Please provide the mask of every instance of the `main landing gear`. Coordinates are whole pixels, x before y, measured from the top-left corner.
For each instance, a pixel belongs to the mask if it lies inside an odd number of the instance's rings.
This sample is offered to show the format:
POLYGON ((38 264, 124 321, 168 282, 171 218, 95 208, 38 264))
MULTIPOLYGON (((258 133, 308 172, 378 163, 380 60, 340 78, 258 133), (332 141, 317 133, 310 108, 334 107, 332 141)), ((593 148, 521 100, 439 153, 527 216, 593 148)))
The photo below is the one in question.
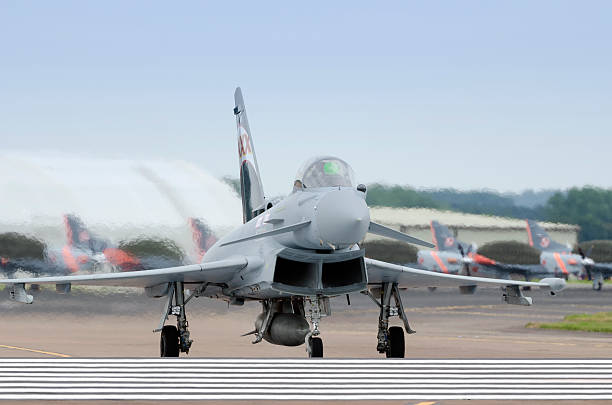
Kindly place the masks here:
POLYGON ((380 353, 385 353, 386 357, 391 358, 405 358, 405 347, 404 332, 401 327, 395 326, 389 328, 389 318, 393 316, 399 316, 403 322, 406 333, 411 334, 416 333, 411 328, 405 313, 397 283, 382 283, 381 290, 381 298, 379 303, 369 291, 364 292, 379 306, 380 310, 378 329, 378 336, 377 351, 380 353), (391 306, 391 297, 393 297, 395 302, 395 306, 391 306))
POLYGON ((185 306, 188 301, 199 292, 197 291, 185 299, 183 282, 174 282, 169 285, 167 297, 166 310, 162 317, 158 328, 153 332, 161 332, 160 345, 160 357, 178 357, 180 352, 188 353, 192 343, 188 329, 188 322, 186 317, 185 306), (164 325, 169 315, 175 315, 177 318, 177 326, 169 325, 164 325))

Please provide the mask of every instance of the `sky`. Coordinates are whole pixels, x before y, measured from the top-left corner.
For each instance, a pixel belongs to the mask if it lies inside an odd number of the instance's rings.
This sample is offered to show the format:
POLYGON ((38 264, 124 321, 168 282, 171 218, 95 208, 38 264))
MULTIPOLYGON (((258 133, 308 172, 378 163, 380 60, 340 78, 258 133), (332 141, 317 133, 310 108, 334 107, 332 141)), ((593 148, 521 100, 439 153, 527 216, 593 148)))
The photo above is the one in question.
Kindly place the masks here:
POLYGON ((336 155, 351 163, 360 182, 510 191, 590 185, 612 187, 610 150, 612 139, 612 1, 542 1, 302 2, 108 1, 100 2, 66 1, 45 2, 0 0, 0 151, 59 152, 78 157, 183 160, 197 165, 216 176, 238 176, 235 118, 232 113, 234 88, 242 86, 266 195, 288 193, 301 162, 315 155, 336 155))

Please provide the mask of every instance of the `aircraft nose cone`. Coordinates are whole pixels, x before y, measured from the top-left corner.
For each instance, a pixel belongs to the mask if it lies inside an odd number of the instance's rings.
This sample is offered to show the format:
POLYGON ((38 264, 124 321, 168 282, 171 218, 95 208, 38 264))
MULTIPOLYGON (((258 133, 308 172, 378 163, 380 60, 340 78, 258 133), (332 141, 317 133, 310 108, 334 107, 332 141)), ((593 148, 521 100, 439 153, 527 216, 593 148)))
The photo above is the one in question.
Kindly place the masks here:
POLYGON ((370 221, 370 217, 369 210, 365 201, 358 191, 350 189, 342 189, 329 192, 318 202, 316 209, 316 225, 318 229, 319 235, 324 244, 337 249, 346 247, 359 242, 363 239, 369 227, 370 221))

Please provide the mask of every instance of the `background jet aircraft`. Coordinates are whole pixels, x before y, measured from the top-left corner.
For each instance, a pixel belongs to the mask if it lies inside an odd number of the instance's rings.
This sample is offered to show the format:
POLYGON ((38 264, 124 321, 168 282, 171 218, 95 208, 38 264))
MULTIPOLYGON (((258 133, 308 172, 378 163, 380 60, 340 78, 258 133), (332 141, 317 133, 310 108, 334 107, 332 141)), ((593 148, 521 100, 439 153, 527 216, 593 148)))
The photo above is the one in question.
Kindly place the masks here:
POLYGON ((542 265, 564 275, 570 274, 579 275, 584 270, 583 274, 593 281, 593 290, 602 290, 604 279, 612 276, 612 263, 596 263, 589 257, 590 251, 585 254, 580 247, 577 254, 572 253, 570 248, 551 239, 548 233, 535 221, 527 219, 527 229, 529 244, 541 251, 541 261, 542 265))
POLYGON ((238 144, 244 224, 217 241, 205 254, 200 264, 150 270, 114 273, 0 280, 1 284, 8 285, 11 298, 21 303, 32 303, 33 297, 25 293, 25 285, 31 283, 82 284, 144 287, 150 297, 166 297, 166 305, 157 330, 161 332, 161 357, 176 357, 181 352, 188 353, 192 342, 188 328, 185 305, 195 296, 223 297, 231 304, 241 305, 246 300, 256 300, 262 303, 262 312, 255 321, 254 344, 265 340, 274 344, 290 346, 305 344, 308 354, 313 357, 323 357, 323 347, 319 327, 321 318, 331 314, 330 297, 359 292, 369 295, 380 309, 378 324, 377 351, 391 357, 404 357, 404 332, 401 327, 389 325, 390 317, 399 316, 406 332, 413 333, 403 308, 399 287, 465 286, 486 285, 503 287, 505 301, 510 304, 531 305, 531 298, 523 296, 520 286, 538 286, 555 291, 564 287, 564 280, 550 279, 537 283, 443 274, 396 265, 365 258, 365 251, 357 246, 367 232, 402 241, 432 247, 433 245, 371 221, 366 200, 366 187, 355 184, 353 170, 344 160, 328 156, 310 160, 299 171, 291 194, 274 206, 265 199, 242 95, 239 87, 235 93, 235 113, 238 130, 238 144), (177 325, 164 325, 170 315, 177 316, 177 325))
MULTIPOLYGON (((565 276, 562 272, 557 271, 553 268, 547 267, 542 264, 529 264, 507 263, 501 262, 476 252, 476 247, 457 240, 450 229, 437 221, 431 221, 432 236, 438 252, 420 250, 418 254, 420 263, 428 269, 458 274, 509 279, 512 274, 522 275, 527 281, 549 277, 565 276), (433 261, 429 256, 433 257, 433 261)), ((576 269, 571 268, 570 274, 576 274, 576 269)))
MULTIPOLYGON (((65 216, 67 240, 67 247, 77 249, 96 263, 95 271, 125 271, 142 270, 182 265, 185 261, 183 252, 174 242, 168 239, 148 237, 141 237, 128 241, 123 241, 118 244, 113 244, 107 239, 101 237, 89 231, 81 219, 71 213, 65 216)), ((210 234, 210 229, 204 238, 205 243, 210 234)), ((200 221, 200 228, 202 232, 204 224, 200 221)))
MULTIPOLYGON (((66 237, 66 243, 62 249, 49 249, 45 243, 34 238, 16 233, 7 233, 0 235, 0 268, 5 275, 12 276, 17 270, 39 276, 44 275, 57 275, 138 270, 174 266, 183 264, 183 256, 178 248, 172 241, 145 237, 115 245, 108 240, 89 231, 80 218, 73 214, 66 214, 64 218, 66 237)), ((210 233, 202 239, 207 243, 210 233)))
POLYGON ((526 219, 526 226, 529 245, 541 251, 540 258, 541 265, 548 269, 550 273, 566 279, 571 275, 578 277, 585 273, 584 264, 593 264, 592 260, 577 254, 573 254, 571 248, 567 246, 552 240, 546 231, 534 220, 526 219))
POLYGON ((32 237, 14 232, 7 233, 0 235, 0 268, 4 274, 11 275, 18 271, 23 271, 35 275, 62 275, 80 272, 94 272, 105 258, 98 254, 92 254, 91 246, 101 243, 97 240, 90 240, 85 230, 73 228, 76 217, 66 215, 64 219, 67 237, 67 244, 62 249, 50 249, 45 242, 32 237))
POLYGON ((212 231, 208 225, 202 219, 194 218, 189 218, 188 222, 192 232, 193 239, 195 246, 197 258, 196 262, 200 263, 206 253, 216 242, 217 238, 212 231))

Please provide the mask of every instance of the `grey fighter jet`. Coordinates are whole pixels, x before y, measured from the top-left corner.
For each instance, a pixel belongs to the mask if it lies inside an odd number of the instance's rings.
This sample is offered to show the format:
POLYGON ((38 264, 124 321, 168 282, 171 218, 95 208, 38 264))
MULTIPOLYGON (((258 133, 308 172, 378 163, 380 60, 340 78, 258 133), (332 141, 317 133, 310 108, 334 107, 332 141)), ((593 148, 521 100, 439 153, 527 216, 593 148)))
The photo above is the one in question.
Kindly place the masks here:
MULTIPOLYGON (((419 265, 429 270, 452 274, 461 274, 469 276, 476 276, 509 279, 513 273, 523 276, 527 280, 538 279, 557 276, 561 274, 540 264, 529 264, 505 263, 497 261, 477 253, 475 245, 470 245, 458 240, 447 226, 436 221, 431 221, 431 227, 432 235, 436 250, 420 250, 417 255, 419 265)), ((468 292, 468 288, 461 291, 468 292)))
POLYGON ((244 224, 217 241, 207 250, 199 264, 149 270, 102 274, 0 280, 1 284, 8 285, 11 298, 19 302, 31 303, 34 299, 26 293, 25 285, 31 283, 79 284, 144 287, 149 297, 166 297, 166 305, 157 330, 161 333, 161 357, 177 357, 180 352, 188 353, 192 342, 188 328, 186 305, 192 298, 203 296, 221 298, 237 306, 248 300, 261 301, 263 312, 255 319, 254 344, 265 340, 274 344, 292 346, 304 345, 310 357, 323 357, 323 347, 319 326, 322 318, 331 314, 330 297, 360 292, 369 295, 380 309, 376 349, 390 357, 405 357, 404 330, 396 326, 389 327, 389 317, 399 316, 406 331, 413 334, 402 304, 400 288, 477 285, 502 287, 504 301, 510 304, 531 305, 532 299, 524 296, 520 288, 527 285, 545 288, 552 293, 565 287, 562 279, 547 279, 537 283, 443 274, 368 259, 358 244, 368 232, 406 242, 432 247, 430 243, 424 242, 371 221, 368 207, 365 202, 366 188, 362 185, 356 185, 353 171, 346 161, 328 155, 308 161, 298 172, 290 195, 274 205, 265 199, 242 94, 239 88, 235 92, 235 113, 238 130, 238 144, 244 224), (165 325, 169 316, 177 316, 177 325, 165 325))
POLYGON ((579 248, 579 254, 572 253, 571 248, 553 240, 549 235, 536 221, 527 219, 527 231, 529 244, 541 251, 540 261, 542 265, 548 269, 553 273, 566 278, 570 275, 578 276, 584 273, 593 281, 593 290, 602 290, 604 278, 612 276, 612 263, 596 263, 588 256, 590 252, 585 253, 579 248))

